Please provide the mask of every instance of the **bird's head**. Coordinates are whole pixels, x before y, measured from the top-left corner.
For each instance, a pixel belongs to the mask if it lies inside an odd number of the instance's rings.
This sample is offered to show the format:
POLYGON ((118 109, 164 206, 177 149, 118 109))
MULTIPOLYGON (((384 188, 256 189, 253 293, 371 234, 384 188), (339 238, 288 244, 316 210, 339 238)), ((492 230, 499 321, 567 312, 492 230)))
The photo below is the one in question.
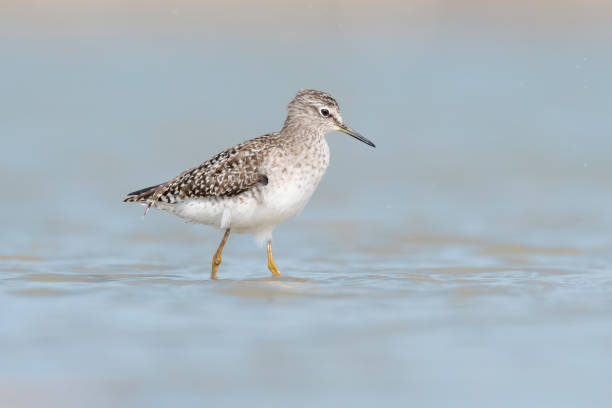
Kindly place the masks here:
POLYGON ((375 148, 375 144, 346 125, 343 121, 338 103, 330 94, 320 91, 310 90, 300 90, 292 101, 288 104, 288 115, 284 127, 303 127, 310 128, 325 134, 334 131, 339 131, 347 134, 375 148))

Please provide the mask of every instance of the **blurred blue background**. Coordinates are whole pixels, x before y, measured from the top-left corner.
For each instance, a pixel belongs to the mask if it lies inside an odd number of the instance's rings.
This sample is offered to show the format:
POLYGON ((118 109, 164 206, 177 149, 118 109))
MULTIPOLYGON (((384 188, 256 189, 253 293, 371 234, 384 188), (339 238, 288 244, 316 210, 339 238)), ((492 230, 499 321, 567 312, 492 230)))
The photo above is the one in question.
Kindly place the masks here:
POLYGON ((47 400, 51 405, 78 406, 95 394, 102 405, 253 404, 258 401, 300 406, 413 402, 418 405, 604 406, 610 397, 611 228, 612 68, 612 5, 599 1, 317 1, 305 2, 89 1, 60 0, 45 2, 5 0, 0 17, 0 136, 1 243, 0 266, 2 278, 0 400, 3 406, 31 406, 47 400), (210 257, 220 238, 219 231, 183 223, 169 215, 153 212, 142 222, 142 208, 121 203, 126 192, 165 181, 235 143, 281 128, 288 100, 301 88, 325 89, 338 99, 346 122, 378 145, 374 151, 341 134, 328 135, 332 156, 329 171, 304 213, 275 231, 275 253, 286 280, 268 280, 264 254, 248 237, 232 236, 219 275, 227 280, 212 284, 207 280, 210 257))

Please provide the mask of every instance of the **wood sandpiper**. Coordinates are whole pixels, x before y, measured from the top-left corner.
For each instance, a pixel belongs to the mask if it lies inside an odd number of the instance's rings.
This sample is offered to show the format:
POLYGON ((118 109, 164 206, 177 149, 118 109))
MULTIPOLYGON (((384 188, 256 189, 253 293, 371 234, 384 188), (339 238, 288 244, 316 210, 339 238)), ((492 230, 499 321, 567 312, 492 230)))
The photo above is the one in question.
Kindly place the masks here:
POLYGON ((130 193, 124 202, 139 202, 146 206, 145 215, 150 208, 165 210, 187 220, 216 227, 225 231, 220 244, 212 259, 211 279, 216 279, 222 251, 231 231, 239 233, 252 233, 260 243, 267 242, 268 269, 276 276, 281 275, 273 258, 271 240, 273 231, 280 223, 297 214, 304 208, 320 181, 329 163, 329 148, 324 136, 331 131, 341 131, 373 147, 373 143, 343 123, 338 104, 334 98, 327 93, 315 90, 300 90, 288 106, 288 115, 280 131, 249 140, 226 150, 200 165, 184 172, 167 182, 130 193))

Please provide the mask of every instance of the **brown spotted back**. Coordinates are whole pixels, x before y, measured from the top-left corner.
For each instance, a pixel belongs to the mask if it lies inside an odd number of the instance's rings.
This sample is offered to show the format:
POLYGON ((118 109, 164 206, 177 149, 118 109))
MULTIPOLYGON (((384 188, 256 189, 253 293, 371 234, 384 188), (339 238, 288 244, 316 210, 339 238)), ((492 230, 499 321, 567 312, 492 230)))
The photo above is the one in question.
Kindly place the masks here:
POLYGON ((218 154, 209 160, 198 166, 184 172, 170 181, 144 191, 134 192, 139 193, 125 199, 126 202, 142 201, 152 203, 156 201, 160 201, 173 204, 185 199, 212 197, 229 197, 237 195, 258 185, 267 185, 268 177, 261 172, 261 164, 266 151, 275 146, 278 139, 278 133, 272 133, 244 142, 218 154))

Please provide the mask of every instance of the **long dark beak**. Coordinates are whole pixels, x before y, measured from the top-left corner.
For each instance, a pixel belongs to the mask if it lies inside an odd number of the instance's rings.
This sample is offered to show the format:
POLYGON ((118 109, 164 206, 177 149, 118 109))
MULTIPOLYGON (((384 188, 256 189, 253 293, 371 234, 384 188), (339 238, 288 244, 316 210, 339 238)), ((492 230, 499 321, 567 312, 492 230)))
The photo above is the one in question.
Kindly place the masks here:
POLYGON ((375 144, 360 134, 358 132, 343 124, 339 124, 339 131, 347 134, 368 145, 372 147, 376 147, 375 144))

